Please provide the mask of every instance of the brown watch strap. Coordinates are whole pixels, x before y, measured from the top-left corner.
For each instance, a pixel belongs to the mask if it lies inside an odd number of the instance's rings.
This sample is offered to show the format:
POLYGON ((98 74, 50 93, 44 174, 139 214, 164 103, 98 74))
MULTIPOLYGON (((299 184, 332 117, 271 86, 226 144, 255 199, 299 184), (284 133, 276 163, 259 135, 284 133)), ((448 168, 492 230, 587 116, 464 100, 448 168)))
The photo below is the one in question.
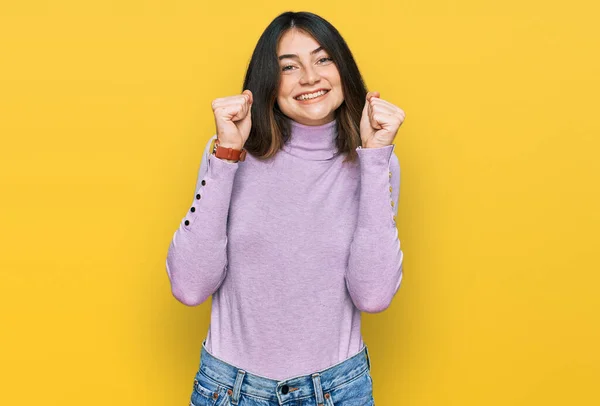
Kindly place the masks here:
POLYGON ((246 151, 243 147, 241 150, 232 148, 221 147, 218 138, 212 141, 213 145, 211 149, 213 154, 218 158, 230 160, 245 161, 246 151))

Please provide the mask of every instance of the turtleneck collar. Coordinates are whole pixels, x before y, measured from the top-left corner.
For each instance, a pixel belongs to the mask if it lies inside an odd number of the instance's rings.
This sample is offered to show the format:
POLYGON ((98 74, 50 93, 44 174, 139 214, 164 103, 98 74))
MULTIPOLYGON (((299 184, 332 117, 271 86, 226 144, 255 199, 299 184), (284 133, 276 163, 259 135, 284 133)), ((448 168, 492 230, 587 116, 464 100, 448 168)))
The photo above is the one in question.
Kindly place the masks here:
POLYGON ((330 159, 337 155, 338 152, 336 143, 337 131, 337 123, 336 119, 328 123, 315 126, 304 125, 290 119, 291 127, 291 136, 284 146, 284 150, 290 154, 308 160, 313 160, 317 161, 330 159))

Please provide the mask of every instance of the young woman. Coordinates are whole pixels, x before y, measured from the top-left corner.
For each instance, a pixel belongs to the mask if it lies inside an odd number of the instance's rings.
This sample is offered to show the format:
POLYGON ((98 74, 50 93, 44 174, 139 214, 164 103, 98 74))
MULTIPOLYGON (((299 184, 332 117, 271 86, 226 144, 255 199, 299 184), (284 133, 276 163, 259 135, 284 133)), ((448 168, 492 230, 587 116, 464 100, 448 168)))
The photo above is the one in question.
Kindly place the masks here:
POLYGON ((308 12, 285 12, 274 19, 260 37, 249 64, 241 94, 213 100, 212 104, 217 130, 204 149, 192 205, 175 232, 168 251, 166 266, 174 297, 186 305, 195 306, 212 296, 211 320, 207 336, 202 344, 199 369, 195 377, 190 405, 238 405, 242 406, 311 405, 345 406, 374 405, 369 355, 361 336, 361 312, 379 313, 389 306, 401 283, 403 258, 395 222, 400 182, 400 169, 393 142, 405 114, 400 108, 380 98, 378 92, 367 92, 351 52, 338 31, 325 19, 308 12))

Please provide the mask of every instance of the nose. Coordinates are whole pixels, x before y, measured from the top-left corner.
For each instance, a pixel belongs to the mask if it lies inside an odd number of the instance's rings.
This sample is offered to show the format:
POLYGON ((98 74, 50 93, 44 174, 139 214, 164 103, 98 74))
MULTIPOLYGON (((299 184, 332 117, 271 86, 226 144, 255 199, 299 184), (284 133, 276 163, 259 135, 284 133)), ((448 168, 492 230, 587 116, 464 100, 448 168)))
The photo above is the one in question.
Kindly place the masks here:
POLYGON ((301 84, 307 84, 311 85, 320 80, 320 77, 318 73, 315 68, 309 65, 305 68, 305 69, 300 81, 301 84))

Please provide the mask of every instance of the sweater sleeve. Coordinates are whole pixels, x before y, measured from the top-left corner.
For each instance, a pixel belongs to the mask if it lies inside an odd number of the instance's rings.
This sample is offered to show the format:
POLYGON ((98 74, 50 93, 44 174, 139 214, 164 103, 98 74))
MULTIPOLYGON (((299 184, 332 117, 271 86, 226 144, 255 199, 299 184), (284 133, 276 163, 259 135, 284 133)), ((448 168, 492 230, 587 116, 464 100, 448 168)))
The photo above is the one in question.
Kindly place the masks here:
POLYGON ((238 162, 233 163, 217 158, 209 151, 211 143, 217 136, 213 135, 206 145, 200 167, 192 203, 174 234, 168 250, 166 261, 166 270, 170 281, 172 293, 177 300, 188 306, 195 306, 202 303, 217 290, 225 278, 227 266, 227 222, 234 178, 239 166, 238 162))
POLYGON ((378 148, 357 148, 360 167, 360 185, 358 218, 351 245, 346 276, 346 285, 353 302, 358 309, 364 312, 373 313, 381 312, 389 306, 401 283, 403 272, 403 253, 401 249, 395 219, 397 212, 400 184, 400 168, 398 159, 393 152, 395 144, 378 148))

